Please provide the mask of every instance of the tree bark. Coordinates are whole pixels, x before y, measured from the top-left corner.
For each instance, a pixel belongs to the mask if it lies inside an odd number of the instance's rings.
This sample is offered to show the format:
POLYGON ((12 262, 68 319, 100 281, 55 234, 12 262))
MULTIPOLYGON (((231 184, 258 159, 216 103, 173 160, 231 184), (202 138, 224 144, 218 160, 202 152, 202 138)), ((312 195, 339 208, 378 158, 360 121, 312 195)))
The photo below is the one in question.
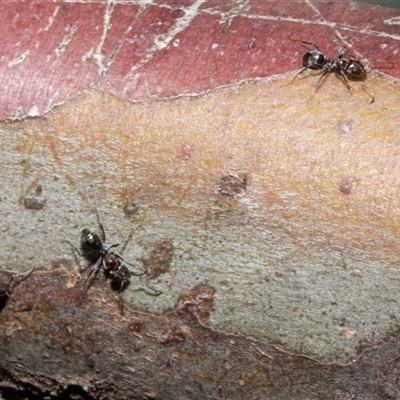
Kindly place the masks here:
MULTIPOLYGON (((110 399, 174 399, 181 398, 204 399, 263 399, 313 398, 336 399, 361 398, 365 399, 396 398, 400 395, 396 365, 400 342, 397 337, 378 349, 370 350, 350 365, 324 364, 305 356, 298 355, 241 335, 234 335, 216 331, 205 326, 213 299, 214 290, 206 285, 199 285, 181 296, 175 310, 160 317, 138 312, 125 306, 121 316, 119 299, 110 291, 104 278, 99 278, 89 290, 85 291, 85 283, 80 274, 66 266, 60 265, 52 271, 37 271, 14 287, 15 302, 4 300, 0 316, 2 356, 0 374, 3 387, 18 388, 24 387, 44 398, 56 397, 110 399)), ((10 274, 2 270, 1 280, 10 280, 10 274)))
POLYGON ((397 15, 392 10, 346 2, 323 3, 216 2, 125 4, 113 3, 10 3, 3 5, 2 88, 0 99, 1 182, 0 225, 1 237, 0 386, 8 399, 22 389, 43 397, 162 399, 302 399, 306 398, 347 399, 397 398, 399 280, 398 215, 399 140, 397 15), (85 261, 77 252, 80 228, 98 227, 95 210, 96 199, 108 246, 115 244, 132 272, 148 271, 144 276, 133 276, 120 297, 101 272, 86 281, 91 265, 82 273, 85 261), (391 73, 388 77, 376 71, 369 72, 365 82, 350 81, 351 91, 331 72, 317 89, 318 76, 308 70, 293 80, 302 66, 302 56, 314 46, 295 41, 315 42, 328 58, 334 58, 340 46, 346 48, 345 58, 355 57, 368 67, 391 73), (37 269, 22 281, 23 271, 37 269))

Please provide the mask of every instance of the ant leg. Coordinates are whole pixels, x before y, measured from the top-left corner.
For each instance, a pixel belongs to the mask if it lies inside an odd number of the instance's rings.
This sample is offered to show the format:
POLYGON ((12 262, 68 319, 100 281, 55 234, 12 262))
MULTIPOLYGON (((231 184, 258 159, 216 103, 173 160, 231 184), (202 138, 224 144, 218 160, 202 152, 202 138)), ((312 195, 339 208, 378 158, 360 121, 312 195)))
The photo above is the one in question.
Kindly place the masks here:
POLYGON ((319 79, 316 84, 315 87, 317 89, 319 88, 329 73, 330 71, 329 69, 325 69, 325 71, 324 71, 319 79))
POLYGON ((13 285, 12 284, 14 280, 18 275, 13 275, 10 281, 6 286, 6 290, 5 292, 8 297, 15 303, 16 302, 12 296, 11 297, 11 293, 17 285, 18 285, 23 281, 26 279, 35 271, 36 267, 34 267, 29 271, 20 279, 13 285))
MULTIPOLYGON (((18 281, 14 287, 26 279, 35 271, 36 267, 34 267, 29 271, 19 280, 18 281)), ((13 277, 13 278, 10 282, 11 285, 11 281, 15 278, 13 277)))
POLYGON ((362 81, 362 83, 366 92, 371 96, 371 99, 370 104, 374 103, 375 99, 375 97, 373 91, 366 85, 364 81, 362 81))
POLYGON ((98 224, 101 230, 102 234, 102 241, 105 242, 106 240, 105 231, 103 225, 101 221, 100 213, 98 208, 98 204, 96 196, 95 197, 95 202, 96 212, 98 224))
POLYGON ((147 288, 151 290, 150 291, 145 288, 139 288, 135 290, 137 291, 143 291, 147 294, 151 296, 156 297, 162 294, 163 292, 152 288, 146 284, 147 288))
POLYGON ((163 292, 153 288, 146 283, 145 284, 147 288, 148 289, 144 288, 139 288, 135 290, 138 291, 143 291, 147 294, 156 297, 162 294, 163 292))
POLYGON ((118 297, 120 305, 120 312, 121 316, 124 315, 124 302, 119 293, 121 292, 118 292, 118 297))
POLYGON ((149 290, 144 289, 144 291, 148 294, 152 296, 156 296, 154 297, 161 295, 163 292, 159 290, 155 289, 154 288, 150 286, 146 283, 147 288, 150 289, 151 292, 147 291, 149 290))
MULTIPOLYGON (((306 44, 312 46, 322 53, 322 52, 319 48, 315 43, 305 41, 294 39, 290 37, 289 38, 289 39, 295 42, 306 44)), ((305 47, 304 45, 303 47, 305 47)))
MULTIPOLYGON (((311 70, 312 68, 308 67, 303 68, 288 84, 280 86, 283 87, 288 86, 292 84, 297 78, 298 76, 307 70, 311 70)), ((319 71, 315 74, 311 74, 304 77, 305 78, 312 76, 319 75, 320 71, 319 71)))
MULTIPOLYGON (((307 70, 311 70, 313 68, 307 67, 305 67, 287 84, 285 85, 280 86, 283 87, 291 85, 295 80, 296 80, 298 76, 307 70)), ((304 79, 312 76, 316 76, 320 74, 321 72, 322 71, 318 71, 318 72, 314 74, 310 74, 304 77, 304 79)), ((323 75, 327 74, 329 72, 324 72, 323 75)), ((321 78, 320 79, 321 81, 321 78)))
MULTIPOLYGON (((370 104, 374 103, 375 99, 375 97, 373 91, 367 86, 363 80, 360 82, 362 82, 364 89, 371 98, 370 104)), ((343 84, 344 83, 348 90, 351 90, 351 87, 347 78, 345 74, 342 70, 340 70, 340 74, 343 79, 342 80, 343 84)))
POLYGON ((344 47, 340 46, 342 47, 339 47, 337 54, 335 58, 335 60, 341 59, 345 54, 344 53, 344 47))
POLYGON ((347 87, 348 90, 351 90, 351 87, 347 78, 346 75, 342 69, 340 69, 339 72, 342 79, 343 84, 347 87))
POLYGON ((12 297, 10 292, 6 291, 6 294, 15 304, 16 302, 13 297, 12 297))
POLYGON ((82 257, 82 255, 78 249, 78 248, 73 245, 70 241, 64 240, 62 242, 69 244, 72 248, 76 252, 82 257))
MULTIPOLYGON (((113 253, 122 263, 128 265, 132 267, 137 268, 135 265, 124 260, 121 255, 117 253, 113 253)), ((134 276, 142 276, 146 274, 147 272, 147 270, 143 270, 140 272, 134 272, 131 270, 128 271, 134 276)))
MULTIPOLYGON (((96 276, 100 268, 100 266, 104 261, 103 257, 100 257, 97 261, 88 275, 85 281, 85 282, 89 280, 93 273, 96 276)), ((95 279, 94 277, 93 281, 95 279)))
POLYGON ((11 294, 9 290, 6 290, 5 293, 7 297, 11 299, 15 304, 16 302, 12 296, 11 295, 11 294))
POLYGON ((16 276, 17 275, 13 275, 11 279, 8 284, 5 285, 5 292, 2 293, 5 294, 9 298, 15 303, 16 302, 12 296, 11 295, 11 291, 12 291, 11 287, 11 283, 12 283, 16 276))
POLYGON ((110 246, 109 245, 109 249, 120 246, 122 244, 123 244, 121 252, 124 250, 126 245, 132 236, 134 231, 132 231, 132 232, 124 237, 117 243, 110 246))
POLYGON ((138 228, 137 226, 136 228, 132 229, 130 233, 125 236, 119 243, 120 244, 118 245, 123 244, 121 251, 122 252, 123 252, 127 244, 128 244, 132 237, 134 233, 138 228))
POLYGON ((16 275, 13 275, 11 279, 7 285, 8 289, 12 288, 11 287, 12 282, 13 282, 16 277, 16 275))
POLYGON ((81 272, 85 270, 88 267, 82 267, 81 263, 80 262, 76 256, 76 252, 80 257, 83 257, 82 253, 80 252, 78 248, 73 245, 70 241, 65 240, 61 241, 64 242, 70 245, 74 251, 74 256, 75 260, 79 267, 79 271, 81 272))
POLYGON ((116 243, 118 244, 114 244, 108 247, 109 251, 112 247, 113 248, 120 246, 120 243, 116 243))
POLYGON ((308 67, 303 68, 298 74, 297 72, 296 76, 286 85, 283 86, 287 86, 293 83, 297 78, 297 77, 307 70, 311 68, 308 67))
MULTIPOLYGON (((114 244, 110 246, 109 245, 109 249, 120 246, 120 245, 124 243, 124 244, 121 251, 122 253, 125 248, 125 247, 132 236, 134 232, 136 229, 134 230, 123 238, 119 243, 114 244)), ((121 256, 117 253, 114 253, 122 260, 123 260, 121 256)))
POLYGON ((125 283, 125 281, 121 281, 121 282, 120 286, 118 290, 118 294, 120 294, 122 290, 125 283))
POLYGON ((94 282, 98 273, 100 268, 95 269, 93 268, 85 280, 86 287, 84 291, 84 293, 85 295, 94 282), (89 279, 93 274, 93 279, 88 283, 87 283, 89 279))

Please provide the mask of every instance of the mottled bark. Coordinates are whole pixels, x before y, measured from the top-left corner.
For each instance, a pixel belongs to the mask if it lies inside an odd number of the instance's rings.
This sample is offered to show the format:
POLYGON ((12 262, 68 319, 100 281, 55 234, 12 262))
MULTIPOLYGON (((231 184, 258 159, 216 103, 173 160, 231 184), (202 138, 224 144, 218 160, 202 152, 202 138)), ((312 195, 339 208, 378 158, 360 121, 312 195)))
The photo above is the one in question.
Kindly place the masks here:
MULTIPOLYGON (((68 396, 72 398, 121 399, 282 399, 397 399, 400 395, 398 380, 400 338, 393 339, 378 349, 368 351, 357 360, 346 365, 325 364, 304 356, 297 355, 253 339, 216 331, 205 326, 215 290, 206 285, 200 285, 182 295, 174 311, 159 317, 137 312, 125 306, 121 316, 119 300, 111 291, 102 275, 87 292, 85 281, 70 264, 52 271, 37 271, 14 288, 13 295, 15 302, 2 300, 0 318, 0 331, 2 356, 0 374, 2 385, 20 389, 24 387, 45 397, 68 396)), ((7 282, 11 274, 1 270, 0 279, 7 282)))
POLYGON ((183 1, 160 3, 6 3, 2 5, 2 47, 0 107, 0 169, 2 173, 0 192, 1 266, 22 272, 37 267, 34 273, 22 281, 5 270, 0 275, 0 388, 23 389, 43 397, 161 399, 398 399, 398 362, 400 317, 398 218, 400 148, 398 17, 393 11, 349 2, 233 2, 183 1), (125 260, 148 274, 134 278, 119 299, 101 272, 87 292, 86 272, 81 275, 76 264, 84 262, 66 241, 78 247, 80 228, 97 227, 94 202, 97 196, 109 246, 130 234, 122 253, 125 260), (314 42, 331 58, 341 45, 368 67, 391 73, 389 77, 372 70, 365 82, 375 95, 374 105, 361 82, 351 82, 351 91, 332 73, 316 91, 316 75, 292 81, 307 49, 289 38, 314 42), (146 293, 147 285, 162 292, 157 298, 146 293))

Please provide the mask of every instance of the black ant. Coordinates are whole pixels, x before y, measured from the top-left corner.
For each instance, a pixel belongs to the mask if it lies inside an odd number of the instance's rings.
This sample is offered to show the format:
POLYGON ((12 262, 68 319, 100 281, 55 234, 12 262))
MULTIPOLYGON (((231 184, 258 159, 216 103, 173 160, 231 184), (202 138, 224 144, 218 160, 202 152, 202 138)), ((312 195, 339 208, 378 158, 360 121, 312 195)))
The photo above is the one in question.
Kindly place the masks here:
POLYGON ((316 49, 310 50, 304 54, 302 60, 304 68, 296 75, 290 83, 291 83, 301 74, 309 69, 316 70, 322 70, 322 74, 317 82, 316 87, 318 90, 324 79, 329 73, 333 72, 340 77, 344 85, 345 85, 349 91, 351 87, 348 80, 361 80, 365 89, 372 98, 370 102, 371 104, 375 101, 375 97, 373 93, 364 82, 366 78, 367 72, 364 66, 357 58, 351 57, 348 59, 344 59, 345 53, 343 47, 340 47, 334 59, 328 59, 322 51, 313 43, 291 39, 291 40, 313 46, 316 49))
MULTIPOLYGON (((131 275, 138 276, 145 275, 147 271, 136 273, 130 271, 126 265, 133 265, 123 260, 121 255, 114 251, 112 249, 121 245, 130 235, 129 235, 120 242, 109 246, 105 243, 106 239, 105 231, 101 221, 96 198, 95 202, 96 206, 96 212, 98 224, 100 228, 101 236, 93 230, 88 228, 83 228, 81 232, 80 246, 81 252, 68 242, 79 254, 93 264, 92 268, 86 279, 86 282, 94 273, 95 277, 100 269, 102 269, 107 277, 111 279, 111 285, 114 287, 118 287, 118 293, 120 293, 125 283, 130 281, 131 275)), ((162 293, 154 289, 150 288, 154 293, 146 292, 152 295, 158 295, 162 293)))
MULTIPOLYGON (((107 246, 105 242, 105 234, 104 229, 101 223, 99 223, 102 234, 102 238, 93 230, 86 228, 82 229, 80 242, 81 246, 82 256, 94 264, 86 279, 87 281, 93 273, 96 275, 101 268, 105 272, 106 276, 110 278, 113 284, 119 284, 119 293, 127 281, 129 281, 131 274, 126 266, 122 257, 111 249, 120 245, 120 243, 107 246)), ((134 275, 143 275, 145 272, 134 275)))

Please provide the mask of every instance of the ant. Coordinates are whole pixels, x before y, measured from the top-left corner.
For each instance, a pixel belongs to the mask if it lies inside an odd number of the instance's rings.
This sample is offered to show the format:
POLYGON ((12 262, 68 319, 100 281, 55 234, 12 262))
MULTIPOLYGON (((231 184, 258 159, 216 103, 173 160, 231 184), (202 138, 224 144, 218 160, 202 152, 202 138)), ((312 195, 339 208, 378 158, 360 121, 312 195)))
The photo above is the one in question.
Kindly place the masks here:
MULTIPOLYGON (((99 270, 103 270, 107 278, 110 278, 112 287, 118 287, 118 293, 120 293, 125 283, 130 281, 131 275, 138 276, 146 274, 147 270, 139 273, 135 273, 129 270, 127 265, 133 265, 123 260, 121 255, 111 249, 121 245, 131 234, 118 243, 109 246, 105 243, 106 239, 105 231, 101 219, 96 198, 95 200, 97 220, 101 233, 100 235, 93 230, 88 228, 83 228, 81 232, 80 246, 81 252, 68 242, 79 254, 93 264, 92 268, 86 279, 86 282, 92 275, 96 276, 99 270)), ((154 293, 146 292, 153 295, 157 296, 162 293, 154 289, 150 288, 154 293)))
POLYGON ((367 93, 371 96, 370 105, 375 101, 375 97, 373 93, 364 82, 367 75, 367 71, 361 62, 356 57, 350 57, 350 59, 345 59, 344 47, 339 47, 338 51, 334 59, 328 59, 323 52, 319 49, 317 45, 313 43, 291 39, 291 40, 313 46, 315 49, 310 50, 306 53, 303 56, 302 62, 304 67, 293 79, 290 83, 291 83, 301 74, 309 69, 316 70, 322 70, 322 74, 317 82, 316 87, 318 89, 327 75, 332 72, 339 76, 348 90, 352 90, 348 80, 361 80, 367 93))

